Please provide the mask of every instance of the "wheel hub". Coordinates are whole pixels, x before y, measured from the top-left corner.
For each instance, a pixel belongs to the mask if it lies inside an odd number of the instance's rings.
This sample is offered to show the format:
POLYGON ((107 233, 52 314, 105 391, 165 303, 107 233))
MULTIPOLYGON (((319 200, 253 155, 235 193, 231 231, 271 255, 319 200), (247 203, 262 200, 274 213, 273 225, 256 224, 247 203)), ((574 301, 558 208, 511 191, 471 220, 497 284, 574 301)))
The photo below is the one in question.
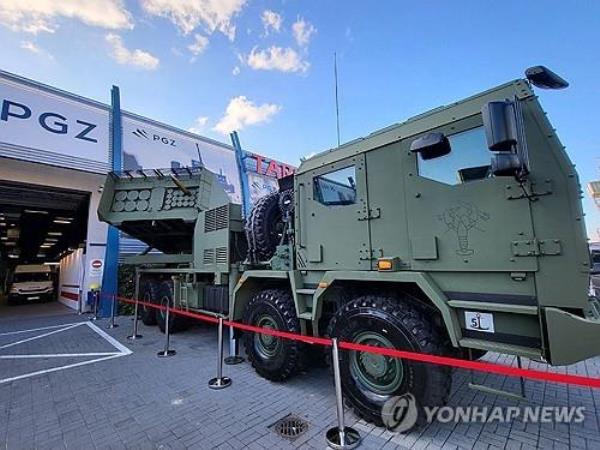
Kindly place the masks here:
MULTIPOLYGON (((401 386, 404 376, 402 361, 396 358, 365 352, 360 352, 354 351, 351 355, 351 372, 355 380, 371 391, 381 395, 389 395, 393 393, 401 386)), ((372 332, 363 332, 355 337, 354 343, 379 347, 389 348, 393 348, 392 343, 384 336, 378 333, 372 332)))
MULTIPOLYGON (((280 341, 277 337, 265 334, 255 333, 254 338, 254 345, 257 352, 266 359, 272 358, 278 353, 280 341)), ((277 324, 273 318, 268 315, 264 315, 257 320, 256 325, 263 328, 277 330, 278 328, 277 324)))

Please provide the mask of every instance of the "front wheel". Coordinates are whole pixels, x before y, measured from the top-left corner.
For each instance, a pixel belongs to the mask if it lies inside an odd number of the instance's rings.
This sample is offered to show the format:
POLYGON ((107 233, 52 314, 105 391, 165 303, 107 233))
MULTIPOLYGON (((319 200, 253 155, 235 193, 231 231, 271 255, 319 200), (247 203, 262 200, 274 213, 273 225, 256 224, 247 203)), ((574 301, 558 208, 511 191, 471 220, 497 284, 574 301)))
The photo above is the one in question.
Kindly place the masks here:
MULTIPOLYGON (((303 347, 300 342, 279 338, 265 334, 246 332, 244 336, 244 344, 246 353, 250 362, 260 376, 273 381, 282 381, 294 375, 300 367, 302 358, 303 347)), ((289 291, 281 289, 270 289, 259 292, 249 301, 245 309, 243 319, 244 323, 254 326, 300 334, 300 323, 297 317, 292 296, 289 291)))
MULTIPOLYGON (((339 358, 343 392, 345 398, 359 416, 380 426, 391 426, 384 419, 382 412, 399 397, 410 393, 416 401, 416 407, 444 405, 449 395, 451 384, 451 370, 446 367, 403 359, 367 352, 341 350, 339 358)), ((422 311, 401 298, 372 295, 364 295, 347 302, 333 317, 328 330, 330 336, 346 342, 422 353, 442 355, 450 353, 446 339, 422 311)), ((420 410, 412 426, 416 425, 424 417, 420 410)))

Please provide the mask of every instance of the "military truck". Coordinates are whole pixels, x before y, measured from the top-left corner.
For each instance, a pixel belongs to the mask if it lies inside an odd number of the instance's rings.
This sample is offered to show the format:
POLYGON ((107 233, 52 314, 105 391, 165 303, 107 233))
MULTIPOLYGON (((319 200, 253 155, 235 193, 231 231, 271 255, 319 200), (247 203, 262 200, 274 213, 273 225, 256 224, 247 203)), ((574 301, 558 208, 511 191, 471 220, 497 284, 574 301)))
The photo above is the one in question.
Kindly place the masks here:
MULTIPOLYGON (((542 66, 527 69, 526 76, 452 104, 425 113, 304 160, 294 175, 280 180, 280 191, 259 199, 248 218, 243 219, 240 206, 231 202, 214 174, 200 167, 109 174, 99 208, 100 218, 148 244, 150 250, 127 261, 137 266, 141 277, 139 295, 142 300, 228 318, 253 325, 307 335, 336 337, 343 341, 474 359, 489 351, 525 357, 555 365, 567 365, 600 354, 600 310, 597 300, 588 297, 590 262, 577 173, 532 88, 566 88, 566 81, 542 66)), ((381 425, 381 406, 391 397, 410 391, 421 405, 444 404, 451 389, 451 371, 444 367, 354 351, 343 351, 340 358, 345 400, 364 418, 381 425)), ((283 381, 297 373, 317 351, 317 347, 260 334, 245 333, 243 339, 246 355, 258 374, 270 380, 283 381)), ((163 311, 143 310, 143 321, 165 327, 163 311)), ((185 327, 187 319, 171 314, 171 331, 185 327)))

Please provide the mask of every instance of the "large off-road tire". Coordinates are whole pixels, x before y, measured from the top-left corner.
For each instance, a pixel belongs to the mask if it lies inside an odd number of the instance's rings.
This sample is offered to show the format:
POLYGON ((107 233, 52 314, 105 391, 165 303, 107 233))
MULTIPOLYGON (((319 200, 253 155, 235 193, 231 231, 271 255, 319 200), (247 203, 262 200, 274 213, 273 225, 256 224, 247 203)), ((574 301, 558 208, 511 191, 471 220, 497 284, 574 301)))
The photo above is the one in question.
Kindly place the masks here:
POLYGON ((279 202, 279 192, 274 192, 259 199, 253 208, 251 213, 246 222, 245 228, 246 232, 249 249, 249 259, 254 262, 267 261, 273 256, 277 246, 282 238, 284 225, 282 219, 282 214, 279 202))
MULTIPOLYGON (((359 416, 379 426, 386 425, 382 418, 382 409, 385 403, 406 393, 412 394, 416 400, 419 413, 417 424, 422 423, 423 416, 422 406, 436 406, 445 404, 449 395, 451 386, 451 370, 446 367, 390 357, 364 352, 340 350, 340 366, 343 393, 347 402, 359 416)), ((422 310, 398 297, 382 295, 362 295, 346 303, 334 316, 329 325, 328 334, 343 341, 437 355, 447 355, 451 353, 447 339, 422 310)))
MULTIPOLYGON (((140 286, 140 300, 146 303, 158 304, 158 284, 153 280, 144 280, 140 286)), ((142 321, 145 325, 151 326, 157 324, 156 317, 156 309, 144 306, 145 305, 139 305, 140 316, 142 321)))
MULTIPOLYGON (((173 281, 166 281, 160 284, 158 292, 158 304, 165 307, 168 305, 172 308, 174 305, 174 296, 173 281)), ((169 328, 170 334, 173 334, 188 328, 191 322, 185 317, 176 314, 171 311, 169 315, 169 328)), ((156 321, 160 330, 164 333, 166 329, 166 310, 156 309, 155 312, 156 321)))
MULTIPOLYGON (((292 376, 301 368, 304 346, 299 342, 256 333, 246 332, 243 338, 246 354, 253 367, 260 376, 273 381, 282 381, 292 376)), ((294 303, 291 293, 283 289, 268 289, 257 293, 248 303, 245 309, 243 319, 244 323, 255 326, 270 328, 293 333, 300 333, 300 323, 296 315, 294 303)))

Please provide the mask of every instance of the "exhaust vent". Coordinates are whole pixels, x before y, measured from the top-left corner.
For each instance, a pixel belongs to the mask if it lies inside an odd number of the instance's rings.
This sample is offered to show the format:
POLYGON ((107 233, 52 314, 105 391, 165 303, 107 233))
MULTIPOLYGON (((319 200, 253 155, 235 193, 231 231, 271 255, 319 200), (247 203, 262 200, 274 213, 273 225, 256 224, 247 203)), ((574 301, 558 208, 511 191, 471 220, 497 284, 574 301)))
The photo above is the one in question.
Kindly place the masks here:
POLYGON ((206 211, 205 216, 205 223, 204 232, 210 232, 227 228, 229 221, 229 209, 227 204, 222 206, 206 211))
POLYGON ((210 265, 215 263, 215 253, 214 249, 204 249, 203 258, 203 264, 206 265, 210 265))
POLYGON ((216 263, 219 264, 227 264, 228 260, 228 251, 227 247, 220 247, 216 248, 216 263))

